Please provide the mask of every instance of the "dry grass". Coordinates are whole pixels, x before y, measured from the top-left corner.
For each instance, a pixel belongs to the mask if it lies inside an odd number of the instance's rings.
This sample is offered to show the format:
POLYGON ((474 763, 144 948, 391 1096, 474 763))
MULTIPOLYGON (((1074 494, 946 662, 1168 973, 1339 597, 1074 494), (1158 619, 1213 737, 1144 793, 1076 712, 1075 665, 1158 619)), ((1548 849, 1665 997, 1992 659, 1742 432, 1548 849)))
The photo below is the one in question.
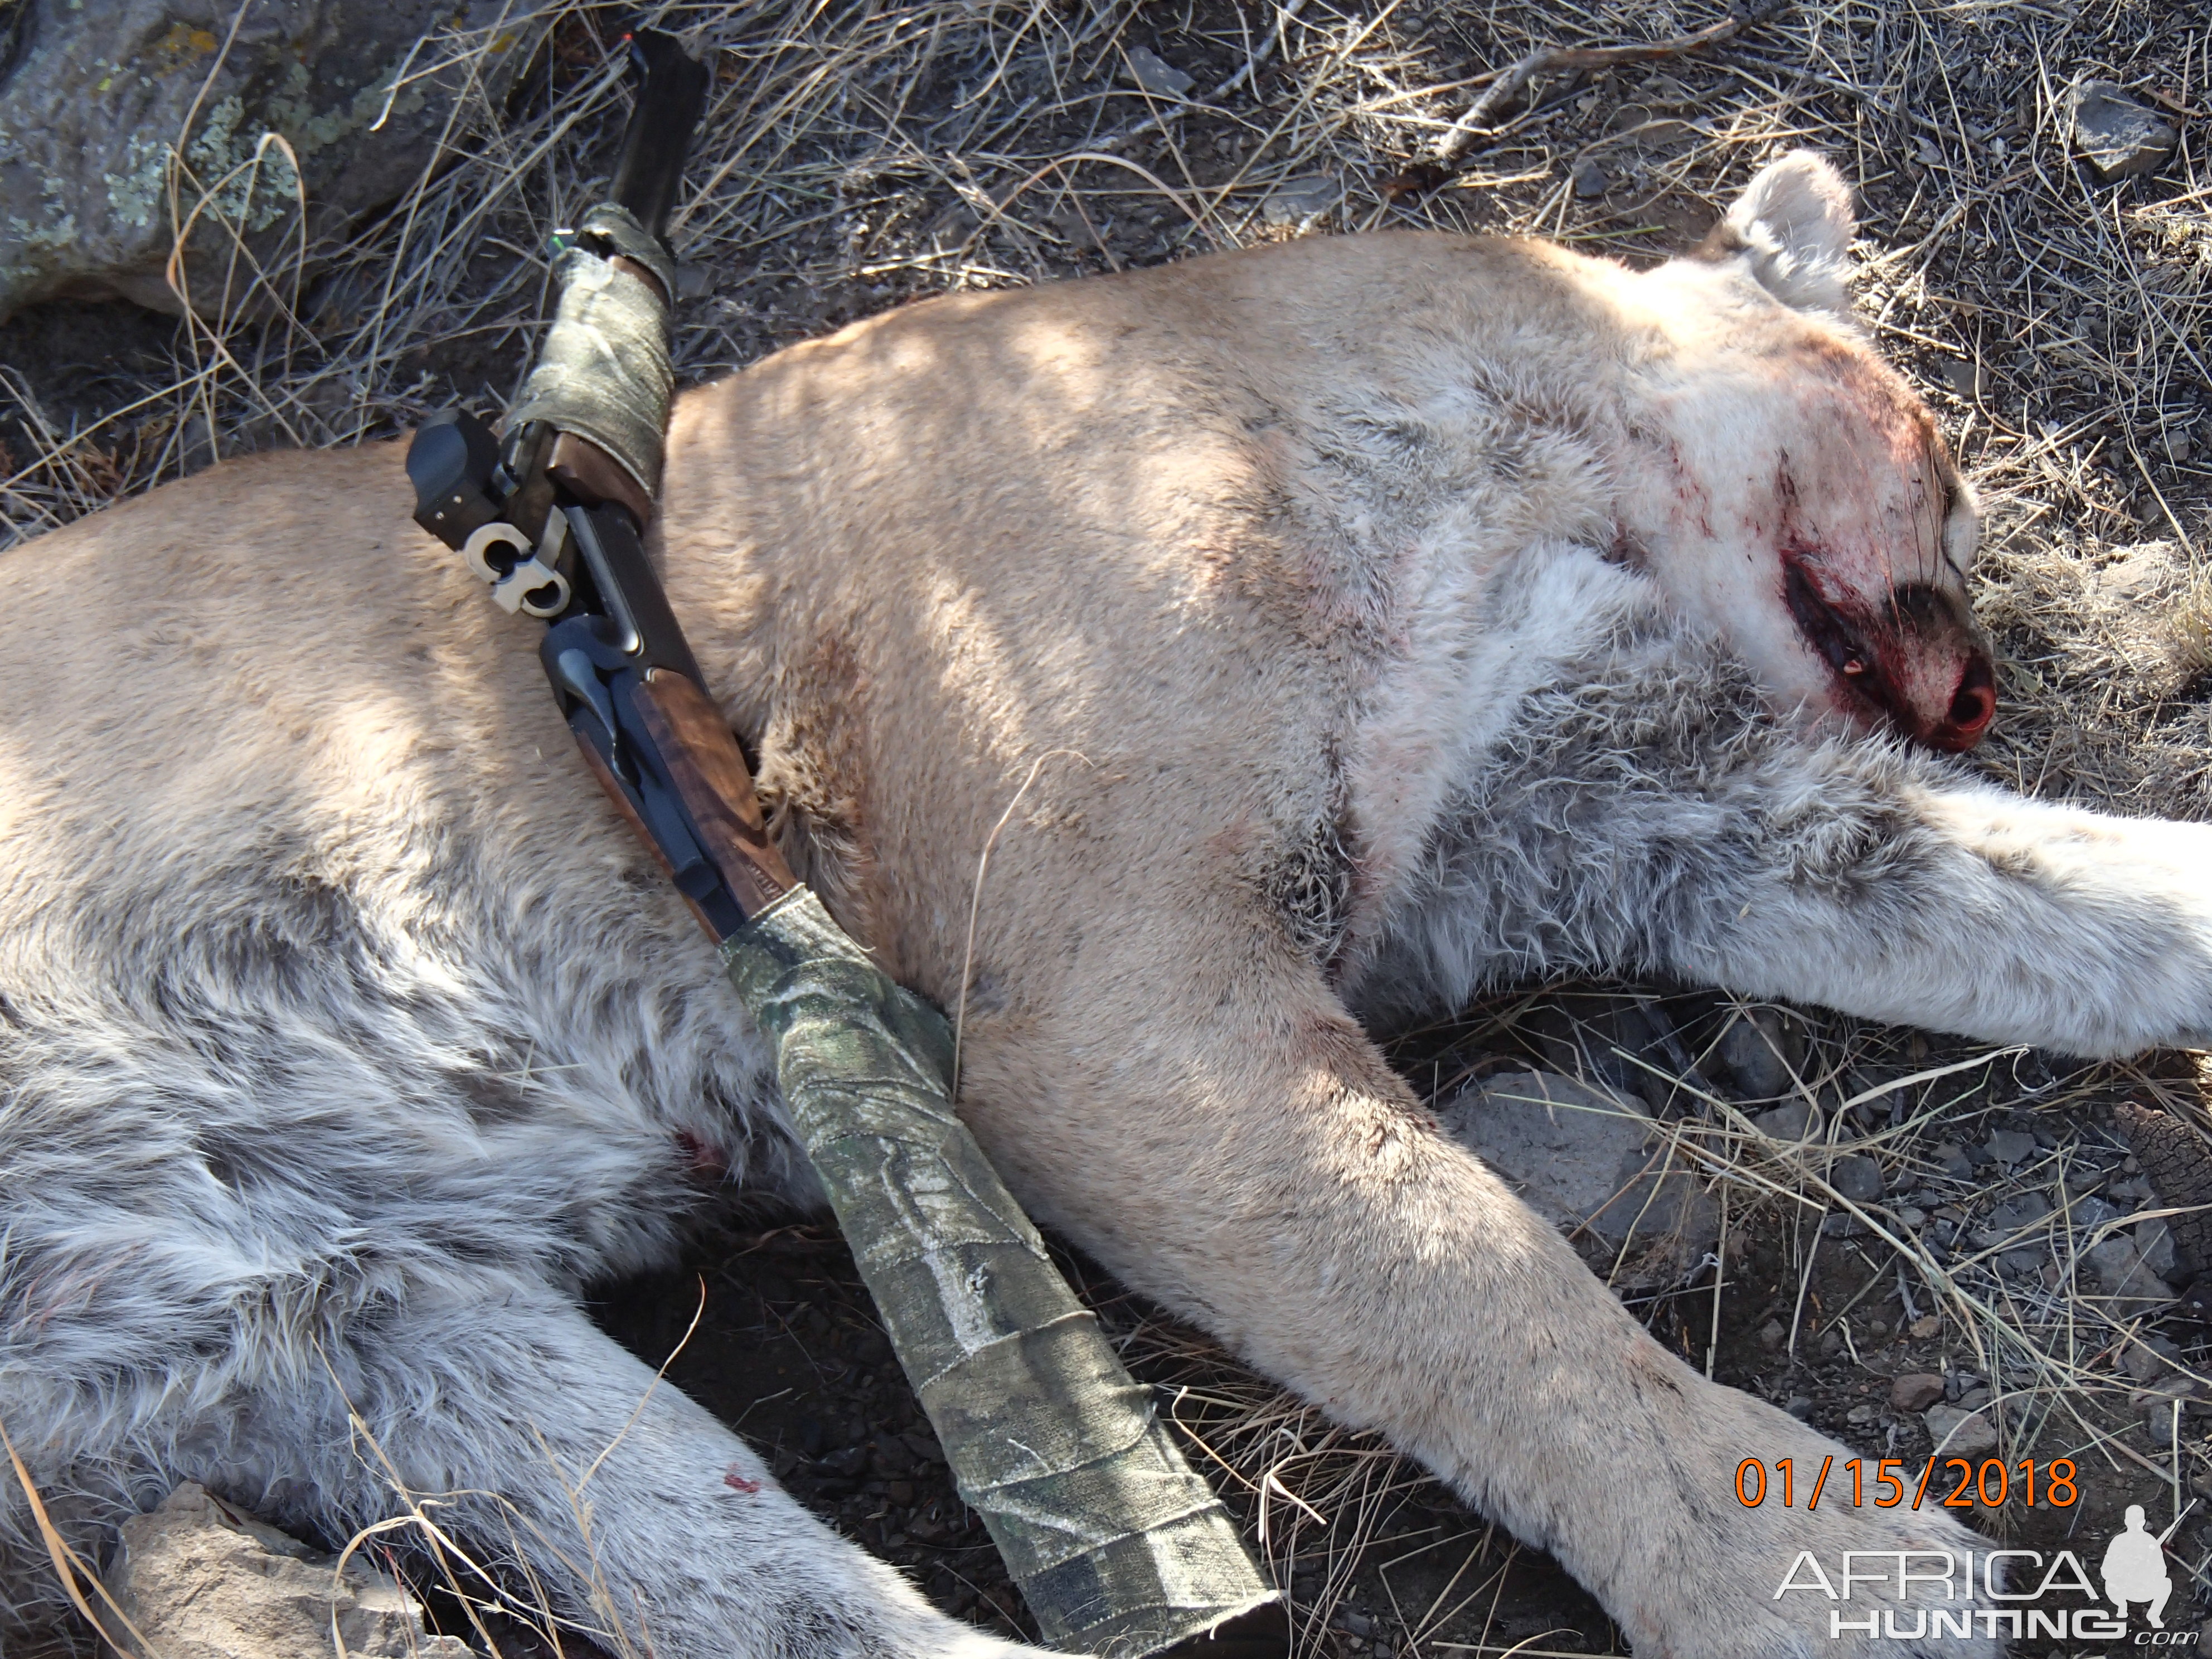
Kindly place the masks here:
MULTIPOLYGON (((1465 168, 1441 189, 1393 193, 1507 67, 1535 48, 1657 40, 1714 25, 1713 4, 1441 3, 1439 0, 1067 5, 1046 0, 764 0, 663 6, 659 17, 716 55, 715 101, 674 237, 686 269, 676 360, 696 380, 905 299, 962 288, 1057 279, 1275 238, 1400 224, 1541 234, 1635 261, 1686 246, 1764 159, 1796 143, 1825 148, 1861 182, 1866 224, 1859 305, 1868 328, 1930 397, 1990 509, 1980 603, 2004 646, 2002 726, 1984 763, 2019 787, 2140 811, 2207 816, 2212 568, 2204 551, 2212 441, 2212 190, 2197 115, 2212 98, 2212 10, 2141 0, 1826 0, 1784 8, 1692 56, 1537 79, 1466 145, 1465 168), (2184 129, 2183 151, 2154 179, 2100 186, 2068 156, 2059 94, 2077 73, 2104 74, 2166 106, 2184 129), (1190 76, 1188 94, 1164 90, 1152 53, 1190 76)), ((2203 1121, 2197 1091, 2180 1069, 2077 1068, 1816 1017, 1791 1092, 1820 1109, 1823 1139, 1785 1145, 1757 1127, 1709 1062, 1731 1008, 1703 1004, 1656 1050, 1589 1012, 1607 993, 1506 1000, 1413 1042, 1406 1063, 1439 1087, 1564 1008, 1591 1051, 1662 1072, 1675 1154, 1727 1196, 1735 1241, 1644 1304, 1689 1357, 1757 1385, 1858 1362, 1872 1307, 1941 1317, 1944 1350, 2014 1403, 2008 1439, 2157 1492, 2212 1462, 2185 1417, 2169 1446, 2125 1428, 2129 1388, 2113 1358, 2156 1308, 2096 1295, 2079 1262, 2116 1222, 2076 1223, 2084 1175, 2124 1179, 2101 1108, 2146 1091, 2203 1121), (1720 1293, 1755 1243, 1798 1281, 1778 1351, 1746 1345, 1766 1310, 1720 1293), (1944 1174, 1932 1149, 2027 1123, 2053 1144, 2000 1176, 1944 1174), (2060 1199, 2027 1240, 1987 1237, 1991 1209, 2030 1187, 2060 1199), (1831 1178, 1844 1146, 1882 1164, 1892 1199, 1847 1201, 1831 1178), (1856 1308, 1821 1303, 1822 1254, 1868 1265, 1856 1308), (2023 1274, 2002 1257, 2040 1250, 2051 1269, 2023 1274)), ((505 110, 465 97, 453 110, 452 163, 317 270, 234 268, 228 291, 160 351, 85 377, 0 367, 0 546, 244 448, 351 443, 400 431, 458 396, 489 409, 514 391, 542 313, 550 232, 593 198, 625 105, 605 47, 611 9, 550 5, 549 51, 505 110)), ((1371 1565, 1386 1517, 1431 1502, 1401 1462, 1246 1378, 1188 1334, 1143 1320, 1123 1328, 1140 1370, 1182 1388, 1176 1407, 1247 1500, 1257 1540, 1294 1577, 1310 1636, 1352 1586, 1399 1651, 1589 1650, 1498 1613, 1513 1554, 1473 1530, 1436 1595, 1401 1608, 1371 1565)), ((454 37, 423 49, 465 69, 481 42, 454 37)), ((222 181, 179 179, 180 211, 210 198, 222 181)))

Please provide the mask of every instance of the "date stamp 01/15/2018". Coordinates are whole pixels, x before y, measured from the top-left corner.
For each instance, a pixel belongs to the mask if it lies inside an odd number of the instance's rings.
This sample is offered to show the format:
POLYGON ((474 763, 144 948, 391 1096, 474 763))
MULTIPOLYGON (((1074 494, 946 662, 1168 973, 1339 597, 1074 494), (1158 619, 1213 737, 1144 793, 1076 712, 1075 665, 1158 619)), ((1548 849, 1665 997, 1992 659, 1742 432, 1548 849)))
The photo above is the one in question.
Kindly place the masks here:
MULTIPOLYGON (((1931 1455, 1917 1467, 1899 1459, 1823 1458, 1805 1495, 1805 1508, 1815 1510, 1823 1500, 1886 1509, 1906 1504, 1917 1511, 1925 1503, 1948 1509, 1999 1508, 2009 1504, 2069 1508, 2079 1501, 2075 1465, 2063 1457, 2041 1464, 2031 1458, 2009 1466, 1996 1457, 1977 1463, 1966 1458, 1931 1455)), ((1777 1497, 1784 1507, 1796 1507, 1802 1473, 1791 1458, 1776 1459, 1771 1465, 1747 1457, 1737 1466, 1735 1495, 1744 1507, 1755 1508, 1777 1497)))

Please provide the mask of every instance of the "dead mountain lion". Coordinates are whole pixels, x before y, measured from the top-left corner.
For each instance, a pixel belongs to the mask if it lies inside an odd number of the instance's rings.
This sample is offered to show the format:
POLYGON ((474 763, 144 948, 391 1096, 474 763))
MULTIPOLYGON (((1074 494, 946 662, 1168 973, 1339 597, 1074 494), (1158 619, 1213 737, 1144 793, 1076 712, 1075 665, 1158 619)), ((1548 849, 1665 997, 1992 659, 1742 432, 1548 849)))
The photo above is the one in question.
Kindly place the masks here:
MULTIPOLYGON (((792 349, 680 403, 662 532, 672 597, 747 742, 790 861, 900 980, 953 1006, 979 850, 1034 763, 1050 755, 991 860, 966 1011, 963 1110, 1034 1214, 1344 1422, 1376 1427, 1588 1584, 1645 1656, 1832 1654, 1822 1598, 1772 1596, 1797 1553, 1963 1547, 1971 1536, 1931 1511, 1739 1506, 1730 1482, 1746 1455, 1813 1466, 1838 1446, 1665 1352, 1499 1179, 1432 1126, 1364 1029, 1512 979, 1581 969, 1662 975, 2081 1054, 2212 1042, 2212 831, 2036 805, 1973 781, 1950 760, 1991 718, 1991 666, 1965 599, 1977 514, 1925 411, 1845 320, 1847 191, 1806 155, 1767 168, 1699 253, 1641 274, 1538 244, 1409 234, 1306 240, 1119 277, 933 301, 792 349)), ((578 1617, 621 1620, 665 1659, 996 1651, 798 1509, 732 1434, 665 1387, 623 1433, 649 1377, 579 1311, 579 1284, 665 1261, 712 1194, 700 1146, 750 1182, 805 1191, 756 1043, 688 914, 583 772, 520 626, 413 524, 394 446, 228 463, 12 555, 0 735, 0 1416, 39 1483, 89 1528, 185 1480, 327 1537, 390 1513, 389 1479, 349 1429, 349 1410, 455 1533, 512 1553, 578 1617), (561 1480, 620 1442, 590 1477, 588 1547, 561 1480)), ((11 1601, 36 1594, 13 1484, 11 1601)), ((1881 1652, 1990 1652, 1954 1637, 1881 1652)))

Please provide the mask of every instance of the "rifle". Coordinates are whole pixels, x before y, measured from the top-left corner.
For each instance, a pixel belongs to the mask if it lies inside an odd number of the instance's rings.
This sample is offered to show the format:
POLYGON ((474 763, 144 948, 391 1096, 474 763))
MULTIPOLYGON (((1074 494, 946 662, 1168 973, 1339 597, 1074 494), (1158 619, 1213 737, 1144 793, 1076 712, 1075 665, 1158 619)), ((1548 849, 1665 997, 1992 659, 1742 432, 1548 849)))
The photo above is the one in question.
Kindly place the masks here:
POLYGON ((1287 1651, 1288 1620, 1213 1493, 1190 1468, 951 1108, 951 1037, 939 1012, 890 981, 793 875, 766 830, 746 761, 710 695, 643 546, 654 513, 673 381, 668 347, 676 270, 663 235, 709 77, 669 35, 641 31, 628 40, 642 80, 607 201, 558 236, 559 307, 538 361, 498 436, 465 410, 443 412, 417 431, 406 459, 420 526, 462 554, 504 609, 545 621, 539 659, 585 761, 620 811, 656 854, 722 957, 726 975, 775 1053, 782 1098, 968 1504, 984 1521, 1049 1642, 1126 1658, 1183 1648, 1213 1659, 1277 1659, 1287 1651))

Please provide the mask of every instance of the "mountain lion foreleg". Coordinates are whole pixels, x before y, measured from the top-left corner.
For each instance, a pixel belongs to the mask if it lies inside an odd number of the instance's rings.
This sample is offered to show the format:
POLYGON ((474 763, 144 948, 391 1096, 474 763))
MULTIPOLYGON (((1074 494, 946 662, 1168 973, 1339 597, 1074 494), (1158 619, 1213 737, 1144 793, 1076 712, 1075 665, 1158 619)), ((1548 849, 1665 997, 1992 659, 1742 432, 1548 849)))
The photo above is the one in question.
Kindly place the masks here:
POLYGON ((1599 659, 1526 700, 1510 739, 1462 790, 1357 994, 1374 1012, 1450 1005, 1486 984, 1566 969, 1657 974, 1978 1038, 2094 1056, 2212 1044, 2212 827, 2109 816, 2027 800, 1973 780, 1964 767, 1881 739, 1812 739, 1765 716, 1747 678, 1710 645, 1624 624, 1599 659))
MULTIPOLYGON (((1741 1659, 1829 1651, 1825 1599, 1772 1595, 1802 1548, 1832 1564, 1844 1549, 1964 1548, 1969 1534, 1932 1513, 1741 1507, 1730 1485, 1741 1459, 1850 1455, 1778 1409, 1706 1380, 1656 1343, 1546 1224, 1473 1156, 1442 1134, 1308 964, 1258 917, 1237 926, 1233 896, 1212 907, 1186 900, 1085 929, 1080 968, 1045 1018, 970 1018, 963 1109, 1024 1199, 1133 1285, 1185 1313, 1342 1422, 1380 1429, 1522 1538, 1550 1549, 1599 1596, 1644 1654, 1741 1659)), ((1950 1640, 1942 1650, 1980 1654, 1993 1649, 1950 1640)))

